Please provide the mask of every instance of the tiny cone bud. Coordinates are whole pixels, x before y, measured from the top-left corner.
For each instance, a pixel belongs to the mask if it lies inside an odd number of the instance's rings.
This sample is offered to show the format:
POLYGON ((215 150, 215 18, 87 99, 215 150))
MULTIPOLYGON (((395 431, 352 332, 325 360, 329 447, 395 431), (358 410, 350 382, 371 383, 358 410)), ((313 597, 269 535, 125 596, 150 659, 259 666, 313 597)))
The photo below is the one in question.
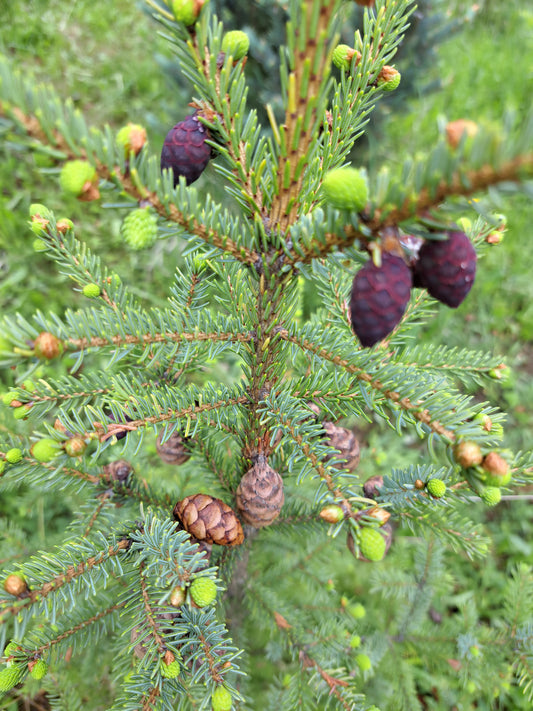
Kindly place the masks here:
POLYGON ((325 521, 332 524, 340 522, 344 519, 344 513, 341 507, 336 505, 329 505, 320 511, 319 516, 325 521))
POLYGON ((212 711, 230 711, 232 706, 232 697, 230 692, 223 686, 218 686, 213 693, 211 699, 212 711))
POLYGON ((466 469, 481 464, 483 457, 480 446, 474 441, 463 440, 455 444, 453 451, 454 459, 462 468, 466 469))
POLYGON ((18 448, 9 449, 5 455, 5 459, 8 463, 13 464, 19 463, 23 457, 22 451, 18 448))
POLYGON ((141 125, 132 123, 128 123, 127 125, 122 127, 118 132, 116 138, 117 143, 123 148, 126 158, 131 153, 138 155, 147 141, 147 136, 146 129, 141 125))
POLYGON ((455 121, 449 122, 446 127, 446 139, 448 143, 453 149, 457 148, 464 134, 470 137, 474 136, 478 130, 477 124, 473 121, 466 119, 459 119, 455 121))
POLYGON ((361 671, 367 671, 371 669, 372 663, 368 655, 362 654, 358 654, 356 657, 356 661, 357 665, 361 671))
POLYGON ((365 511, 363 515, 370 517, 379 522, 379 525, 383 525, 389 520, 391 516, 390 512, 379 506, 377 506, 372 508, 365 511))
POLYGON ((415 488, 418 490, 422 490, 425 488, 425 484, 421 479, 417 479, 414 484, 415 488))
POLYGON ((432 497, 436 498, 440 498, 445 495, 446 489, 446 484, 440 479, 435 478, 428 481, 426 485, 428 491, 432 497))
POLYGON ((169 599, 170 604, 175 607, 181 607, 185 601, 186 597, 185 590, 181 587, 177 586, 172 592, 169 599))
POLYGON ((51 360, 60 356, 63 352, 63 343, 55 336, 48 332, 41 332, 34 341, 33 348, 34 354, 41 359, 51 360))
POLYGON ((70 219, 66 218, 61 218, 56 224, 56 228, 58 232, 62 234, 66 234, 69 230, 73 229, 74 225, 70 219))
POLYGON ((385 91, 392 91, 396 89, 399 85, 401 80, 401 74, 394 68, 390 66, 385 65, 379 74, 377 80, 377 84, 385 91))
POLYGON ((233 60, 237 61, 243 58, 247 55, 250 45, 250 41, 247 35, 243 32, 238 30, 230 31, 225 34, 222 41, 222 51, 233 56, 233 60))
POLYGON ((28 588, 27 583, 21 575, 15 574, 9 574, 6 578, 3 584, 4 590, 9 594, 18 597, 27 592, 28 588))
POLYGON ((61 444, 52 438, 44 438, 34 443, 30 449, 30 454, 37 460, 44 463, 50 462, 53 459, 61 452, 61 444))
POLYGON ((73 437, 65 442, 64 447, 66 453, 71 457, 77 457, 82 456, 85 451, 87 447, 85 440, 81 437, 73 437))
POLYGON ((499 454, 493 451, 487 454, 483 459, 481 466, 486 473, 485 480, 486 483, 491 486, 504 486, 510 482, 512 474, 508 462, 499 454))

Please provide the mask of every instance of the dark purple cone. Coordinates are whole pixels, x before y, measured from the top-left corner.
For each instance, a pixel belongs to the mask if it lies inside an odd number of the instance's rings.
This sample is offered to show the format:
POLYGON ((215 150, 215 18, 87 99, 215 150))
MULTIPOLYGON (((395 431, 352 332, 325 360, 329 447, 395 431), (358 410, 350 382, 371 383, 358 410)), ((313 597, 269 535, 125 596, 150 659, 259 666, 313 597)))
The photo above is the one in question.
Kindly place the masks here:
POLYGON ((205 169, 211 157, 211 147, 206 144, 206 139, 210 138, 208 130, 199 120, 196 112, 173 127, 166 136, 162 150, 160 163, 161 169, 171 168, 174 176, 174 187, 178 184, 180 176, 185 176, 187 186, 197 180, 205 169))
POLYGON ((401 257, 388 253, 382 253, 382 266, 377 268, 371 260, 356 274, 353 282, 350 306, 352 328, 364 347, 371 346, 380 341, 392 331, 399 322, 409 301, 412 284, 411 271, 401 257))
POLYGON ((473 285, 475 277, 477 256, 474 247, 464 232, 457 231, 449 232, 449 238, 444 241, 425 241, 420 250, 418 260, 414 267, 413 282, 427 289, 431 296, 452 308, 457 308, 465 298, 473 285))

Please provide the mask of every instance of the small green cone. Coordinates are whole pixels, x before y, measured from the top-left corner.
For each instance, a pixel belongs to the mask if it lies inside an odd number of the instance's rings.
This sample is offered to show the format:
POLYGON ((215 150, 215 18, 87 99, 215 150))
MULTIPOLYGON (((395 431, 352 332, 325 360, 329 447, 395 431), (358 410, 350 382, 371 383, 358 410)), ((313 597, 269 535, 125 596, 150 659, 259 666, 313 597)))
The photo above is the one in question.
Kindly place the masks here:
POLYGON ((361 671, 367 671, 371 669, 372 665, 370 658, 365 654, 358 654, 356 657, 356 662, 358 666, 361 671))
POLYGON ((157 236, 157 215, 149 208, 138 208, 129 213, 122 224, 122 234, 125 241, 132 249, 139 250, 151 246, 154 242, 157 236))
POLYGON ((44 438, 34 443, 30 449, 30 454, 37 460, 43 463, 51 462, 60 452, 62 448, 59 442, 51 438, 44 438))
POLYGON ((431 479, 426 483, 426 487, 429 493, 435 498, 440 498, 445 495, 446 490, 446 486, 445 482, 439 479, 431 479))
POLYGON ((178 661, 174 660, 168 665, 162 660, 160 667, 161 671, 161 675, 165 678, 174 679, 178 677, 180 673, 180 665, 178 661))
POLYGON ((222 51, 233 56, 233 59, 237 61, 245 57, 248 53, 250 42, 248 37, 244 32, 237 30, 233 31, 230 31, 225 34, 222 41, 222 51))
POLYGON ((480 496, 483 501, 487 506, 491 507, 497 505, 501 500, 501 490, 497 487, 490 486, 485 488, 480 492, 480 496))
POLYGON ((0 693, 9 691, 20 682, 24 675, 24 667, 20 665, 13 665, 0 670, 0 693))
POLYGON ((216 688, 212 695, 211 701, 212 707, 212 711, 230 711, 232 704, 232 697, 230 692, 225 687, 221 685, 216 688))
POLYGON ((84 286, 82 290, 83 295, 89 298, 97 298, 101 292, 100 287, 96 284, 91 283, 84 286))
POLYGON ((217 593, 217 587, 215 582, 211 578, 203 577, 197 577, 192 582, 189 589, 192 598, 195 604, 199 607, 205 607, 212 604, 215 601, 217 593))
POLYGON ((195 0, 173 0, 172 5, 173 12, 175 17, 179 22, 183 22, 188 27, 193 25, 196 21, 198 16, 195 0))
POLYGON ((332 170, 326 174, 322 184, 322 189, 326 202, 336 209, 360 212, 366 206, 368 199, 368 188, 365 176, 357 169, 346 167, 332 170))
POLYGON ((41 659, 38 659, 33 665, 30 672, 31 677, 37 680, 41 680, 47 673, 48 669, 48 664, 41 659))
POLYGON ((84 160, 72 160, 66 162, 62 167, 59 179, 60 185, 63 191, 78 196, 83 192, 84 187, 87 182, 94 182, 96 175, 96 170, 90 163, 84 160))
POLYGON ((11 464, 15 464, 21 461, 23 457, 22 451, 18 448, 12 448, 5 454, 5 458, 7 462, 11 464))
POLYGON ((381 560, 384 556, 386 548, 386 542, 383 536, 375 529, 366 527, 360 530, 358 538, 359 548, 362 555, 369 560, 376 562, 381 560))

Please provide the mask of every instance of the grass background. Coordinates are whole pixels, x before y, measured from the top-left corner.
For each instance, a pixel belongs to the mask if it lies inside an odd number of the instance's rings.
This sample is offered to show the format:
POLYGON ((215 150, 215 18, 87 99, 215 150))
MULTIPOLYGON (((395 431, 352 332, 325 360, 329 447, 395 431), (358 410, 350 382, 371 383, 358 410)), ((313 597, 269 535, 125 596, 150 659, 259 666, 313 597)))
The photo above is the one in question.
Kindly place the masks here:
MULTIPOLYGON (((34 73, 39 80, 52 84, 63 97, 71 97, 93 124, 110 123, 115 129, 129 121, 145 124, 155 151, 169 127, 186 115, 188 98, 162 67, 174 67, 170 50, 140 3, 123 0, 0 0, 0 51, 10 56, 24 73, 34 73)), ((439 47, 438 61, 428 67, 416 95, 409 96, 369 136, 370 167, 386 162, 400 166, 405 156, 429 150, 437 138, 439 122, 463 117, 497 124, 506 108, 522 116, 533 96, 533 11, 517 0, 504 3, 486 0, 465 26, 439 47), (440 92, 423 89, 441 79, 440 92)), ((27 226, 28 206, 33 202, 42 202, 61 215, 71 217, 92 249, 106 256, 107 265, 118 269, 125 280, 157 303, 180 255, 174 242, 157 244, 152 250, 133 254, 124 248, 119 231, 123 212, 114 206, 103 210, 99 204, 80 203, 58 192, 57 167, 48 155, 14 139, 0 123, 0 312, 20 311, 27 316, 39 308, 60 311, 77 305, 79 296, 31 246, 33 237, 27 226)), ((490 384, 485 396, 509 413, 508 444, 517 449, 531 448, 533 417, 533 284, 529 243, 533 212, 530 200, 522 194, 506 196, 494 193, 489 196, 493 209, 508 216, 508 230, 503 244, 490 250, 480 264, 474 289, 458 311, 441 307, 425 329, 424 339, 499 353, 513 370, 509 382, 490 384)), ((490 531, 494 541, 493 555, 487 560, 461 569, 462 583, 489 592, 480 599, 481 610, 488 618, 497 609, 509 566, 520 561, 533 564, 533 526, 529 502, 505 502, 489 515, 482 508, 474 512, 490 531)), ((12 541, 16 556, 26 555, 26 550, 51 545, 69 518, 72 501, 46 501, 27 490, 0 502, 0 513, 14 521, 12 541), (23 545, 15 530, 24 532, 23 545)), ((411 446, 414 458, 421 455, 415 443, 390 438, 386 429, 374 424, 365 434, 366 448, 362 455, 361 476, 384 473, 404 462, 411 446)), ((257 645, 256 662, 265 684, 273 669, 257 645)), ((520 692, 513 690, 506 709, 527 709, 520 692)), ((90 708, 105 708, 108 680, 97 690, 103 699, 92 699, 90 708)), ((209 168, 202 184, 213 188, 214 177, 209 168)), ((353 591, 354 581, 340 577, 340 584, 353 591)), ((3 373, 5 386, 10 382, 10 373, 3 373)), ((9 425, 1 412, 0 427, 9 425)), ((80 673, 80 689, 85 687, 80 673)))

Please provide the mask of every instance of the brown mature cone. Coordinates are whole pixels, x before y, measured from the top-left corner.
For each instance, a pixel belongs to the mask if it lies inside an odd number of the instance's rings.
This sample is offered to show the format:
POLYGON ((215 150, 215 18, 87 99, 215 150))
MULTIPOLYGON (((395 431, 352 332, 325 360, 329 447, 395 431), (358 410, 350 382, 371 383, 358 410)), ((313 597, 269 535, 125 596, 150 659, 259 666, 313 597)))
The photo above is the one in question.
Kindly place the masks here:
POLYGON ((322 425, 327 435, 327 443, 334 448, 339 450, 339 454, 329 457, 330 460, 338 460, 337 466, 352 471, 358 466, 360 459, 360 448, 359 443, 354 433, 349 429, 337 426, 330 422, 324 421, 322 425))
POLYGON ((174 518, 179 521, 185 530, 200 541, 210 544, 214 543, 220 545, 234 546, 242 543, 244 539, 244 533, 241 525, 234 511, 223 501, 206 494, 199 493, 177 502, 173 511, 174 518))
POLYGON ((237 507, 242 518, 248 525, 259 528, 270 525, 278 516, 284 503, 283 481, 280 475, 267 464, 265 457, 259 457, 256 463, 242 477, 236 492, 237 507))
POLYGON ((158 436, 156 443, 156 448, 159 456, 165 463, 180 465, 186 462, 191 456, 190 450, 187 449, 186 444, 186 439, 177 433, 175 432, 163 443, 161 442, 162 434, 158 436))
POLYGON ((121 483, 125 483, 128 479, 133 470, 131 464, 125 460, 118 460, 111 462, 103 467, 104 478, 110 481, 115 481, 121 483))

